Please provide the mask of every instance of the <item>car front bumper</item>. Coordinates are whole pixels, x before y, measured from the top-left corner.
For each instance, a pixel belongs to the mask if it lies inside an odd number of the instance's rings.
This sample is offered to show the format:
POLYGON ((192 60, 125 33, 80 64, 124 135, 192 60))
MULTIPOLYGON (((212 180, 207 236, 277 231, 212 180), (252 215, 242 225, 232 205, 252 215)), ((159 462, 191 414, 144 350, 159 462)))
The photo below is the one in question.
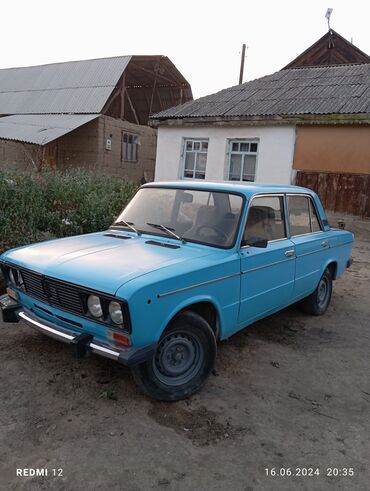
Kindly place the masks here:
POLYGON ((20 320, 29 326, 46 335, 57 340, 65 343, 71 345, 73 353, 77 358, 83 357, 90 352, 113 360, 119 363, 130 367, 145 362, 153 356, 157 347, 157 343, 153 343, 142 347, 129 347, 121 350, 104 345, 95 339, 92 334, 86 333, 76 334, 76 332, 67 329, 41 318, 19 304, 7 295, 0 296, 0 308, 4 322, 17 322, 20 320))

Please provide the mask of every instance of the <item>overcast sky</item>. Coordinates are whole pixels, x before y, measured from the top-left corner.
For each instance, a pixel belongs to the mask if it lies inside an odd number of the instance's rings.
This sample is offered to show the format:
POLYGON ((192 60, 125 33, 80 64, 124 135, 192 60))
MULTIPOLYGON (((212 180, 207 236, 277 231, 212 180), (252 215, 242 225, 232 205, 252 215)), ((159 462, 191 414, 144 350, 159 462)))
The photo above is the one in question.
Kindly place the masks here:
POLYGON ((212 93, 238 83, 241 47, 242 43, 248 45, 244 81, 272 73, 280 69, 328 31, 325 14, 327 8, 332 7, 331 27, 364 51, 370 54, 370 2, 363 0, 281 0, 277 1, 245 0, 135 0, 99 0, 1 0, 0 68, 41 64, 54 62, 132 54, 162 54, 169 57, 191 84, 195 98, 212 93))

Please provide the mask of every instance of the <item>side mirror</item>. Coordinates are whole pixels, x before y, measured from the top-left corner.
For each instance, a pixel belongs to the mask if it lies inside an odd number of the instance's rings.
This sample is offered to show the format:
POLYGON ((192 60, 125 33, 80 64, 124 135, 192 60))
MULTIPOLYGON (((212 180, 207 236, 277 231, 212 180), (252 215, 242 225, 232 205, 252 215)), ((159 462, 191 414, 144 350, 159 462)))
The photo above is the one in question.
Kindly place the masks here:
POLYGON ((266 248, 268 244, 268 240, 260 237, 251 237, 246 240, 242 240, 241 245, 242 247, 248 245, 252 247, 262 248, 266 248))

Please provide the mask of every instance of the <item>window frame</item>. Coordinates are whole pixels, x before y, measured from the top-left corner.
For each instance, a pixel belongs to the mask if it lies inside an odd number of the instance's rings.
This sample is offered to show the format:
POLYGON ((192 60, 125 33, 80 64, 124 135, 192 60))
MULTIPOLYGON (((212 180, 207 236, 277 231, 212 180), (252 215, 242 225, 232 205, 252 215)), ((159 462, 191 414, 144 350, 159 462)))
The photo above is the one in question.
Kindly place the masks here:
MULTIPOLYGON (((209 137, 186 137, 184 136, 182 140, 181 164, 181 172, 179 178, 183 180, 191 180, 189 181, 197 180, 204 181, 206 180, 206 176, 208 160, 209 141, 209 137), (188 141, 195 142, 203 143, 207 143, 206 161, 204 175, 204 179, 195 177, 196 169, 196 162, 193 172, 193 177, 186 177, 185 174, 186 155, 187 153, 186 146, 188 141)), ((201 151, 195 151, 198 153, 205 153, 201 151)))
POLYGON ((289 227, 289 237, 298 237, 315 234, 324 232, 324 228, 321 217, 318 211, 315 201, 311 195, 307 193, 286 193, 286 203, 287 219, 287 223, 289 227), (289 217, 289 199, 288 201, 289 196, 294 197, 304 197, 309 199, 317 217, 320 229, 316 231, 312 231, 312 221, 311 208, 312 207, 308 206, 309 211, 310 227, 311 231, 303 234, 297 234, 293 235, 291 232, 291 229, 289 217))
POLYGON ((252 204, 255 198, 268 197, 275 197, 282 198, 283 208, 282 212, 282 216, 284 220, 284 225, 285 237, 277 239, 267 240, 268 244, 284 240, 287 240, 290 236, 290 228, 288 228, 287 215, 287 202, 285 197, 285 193, 258 193, 253 195, 250 199, 247 210, 246 215, 244 226, 242 232, 240 244, 240 249, 248 248, 251 247, 249 244, 241 245, 244 235, 249 215, 252 204))
POLYGON ((256 180, 258 165, 259 148, 260 144, 260 138, 227 138, 226 165, 225 180, 229 182, 237 182, 241 183, 250 182, 255 182, 256 180), (245 181, 241 179, 237 181, 235 180, 230 180, 230 174, 231 158, 232 154, 243 155, 243 164, 241 167, 240 177, 243 177, 244 163, 245 155, 251 155, 256 156, 256 161, 253 181, 245 181), (240 152, 242 151, 234 152, 232 151, 232 147, 233 143, 238 143, 257 144, 257 152, 240 152))
MULTIPOLYGON (((217 193, 231 195, 235 195, 241 197, 242 202, 239 219, 237 225, 234 239, 233 243, 229 246, 222 246, 195 240, 188 240, 189 244, 190 243, 198 244, 218 249, 226 250, 230 250, 237 246, 239 236, 245 213, 245 210, 247 202, 247 198, 245 194, 241 192, 232 190, 234 191, 215 189, 209 188, 207 187, 200 189, 196 187, 189 186, 185 188, 181 186, 159 186, 154 183, 146 184, 142 186, 137 190, 135 194, 141 189, 146 188, 160 188, 180 190, 186 191, 188 190, 199 191, 203 191, 211 193, 217 193)), ((164 235, 164 234, 154 230, 149 233, 152 235, 168 238, 168 235, 164 235)), ((110 228, 115 228, 114 226, 110 226, 110 228)))
POLYGON ((139 153, 140 135, 136 133, 124 130, 123 132, 122 130, 121 143, 121 161, 124 162, 132 162, 137 163, 139 160, 139 153), (135 151, 136 149, 135 155, 135 159, 128 159, 126 158, 128 145, 136 146, 135 151), (134 143, 124 142, 124 138, 126 134, 128 138, 131 136, 136 139, 136 143, 134 143))

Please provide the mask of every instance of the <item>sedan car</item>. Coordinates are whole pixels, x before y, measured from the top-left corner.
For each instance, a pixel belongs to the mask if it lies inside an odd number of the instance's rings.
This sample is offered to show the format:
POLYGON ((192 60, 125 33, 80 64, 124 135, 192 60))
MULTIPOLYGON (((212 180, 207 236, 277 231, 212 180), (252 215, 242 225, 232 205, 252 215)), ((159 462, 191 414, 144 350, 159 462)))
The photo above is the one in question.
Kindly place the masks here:
POLYGON ((312 190, 291 186, 212 182, 170 181, 143 185, 107 231, 43 242, 7 251, 0 258, 2 269, 8 285, 7 294, 0 298, 1 308, 5 322, 22 322, 49 336, 71 345, 75 355, 79 357, 92 352, 131 367, 135 380, 144 392, 159 400, 178 400, 189 396, 200 388, 214 367, 218 340, 223 340, 256 321, 297 302, 310 314, 323 315, 330 303, 333 281, 339 278, 351 263, 352 233, 330 227, 318 196, 312 190))

